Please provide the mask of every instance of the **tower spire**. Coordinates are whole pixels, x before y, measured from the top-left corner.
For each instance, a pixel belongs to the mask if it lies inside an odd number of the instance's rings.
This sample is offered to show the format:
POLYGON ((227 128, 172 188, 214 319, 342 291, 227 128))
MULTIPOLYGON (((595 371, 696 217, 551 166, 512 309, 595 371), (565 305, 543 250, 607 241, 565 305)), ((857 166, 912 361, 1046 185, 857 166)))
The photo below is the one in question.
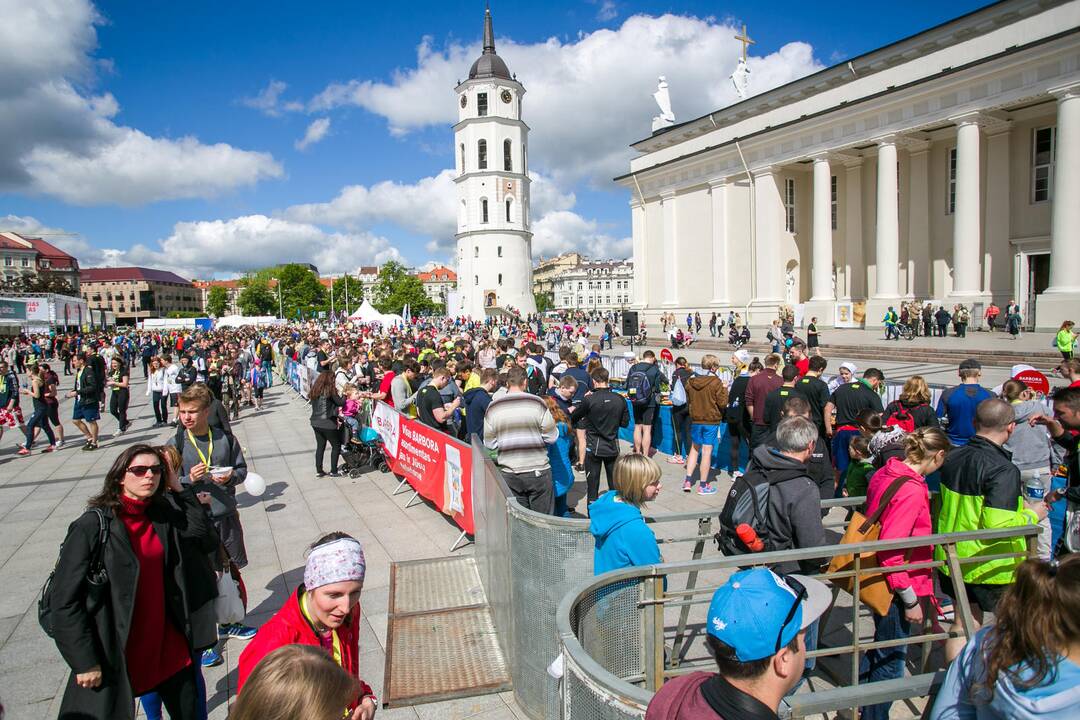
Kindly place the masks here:
POLYGON ((495 46, 493 28, 492 18, 489 5, 486 4, 484 25, 483 46, 483 54, 495 54, 495 46))

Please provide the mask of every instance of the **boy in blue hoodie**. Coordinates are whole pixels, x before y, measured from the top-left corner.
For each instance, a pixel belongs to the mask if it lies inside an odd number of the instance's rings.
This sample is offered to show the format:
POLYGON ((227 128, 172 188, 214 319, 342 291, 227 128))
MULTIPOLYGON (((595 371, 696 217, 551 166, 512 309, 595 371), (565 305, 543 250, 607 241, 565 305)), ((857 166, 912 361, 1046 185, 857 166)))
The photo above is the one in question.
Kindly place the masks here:
POLYGON ((653 460, 641 454, 628 454, 620 457, 615 463, 613 482, 615 489, 605 493, 589 506, 590 530, 595 539, 594 562, 594 574, 598 575, 608 571, 627 567, 661 563, 662 559, 654 533, 646 524, 641 512, 641 505, 657 497, 661 489, 661 469, 653 460))

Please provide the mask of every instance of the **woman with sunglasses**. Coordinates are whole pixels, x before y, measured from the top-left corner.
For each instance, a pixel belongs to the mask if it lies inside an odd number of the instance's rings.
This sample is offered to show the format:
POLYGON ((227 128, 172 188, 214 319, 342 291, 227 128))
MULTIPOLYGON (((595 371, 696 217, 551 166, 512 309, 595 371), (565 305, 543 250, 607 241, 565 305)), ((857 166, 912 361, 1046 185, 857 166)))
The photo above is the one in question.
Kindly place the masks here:
POLYGON ((175 474, 165 472, 168 463, 158 449, 139 443, 121 453, 107 473, 102 490, 89 500, 89 509, 70 526, 55 569, 50 600, 54 639, 62 656, 72 670, 60 709, 60 718, 134 719, 136 697, 152 691, 158 692, 172 720, 194 720, 199 714, 197 683, 192 650, 192 626, 185 578, 192 574, 183 558, 216 550, 220 539, 192 490, 183 488, 175 474), (99 511, 107 523, 106 539, 100 550, 108 580, 99 593, 92 590, 87 578, 92 556, 99 551, 99 511))

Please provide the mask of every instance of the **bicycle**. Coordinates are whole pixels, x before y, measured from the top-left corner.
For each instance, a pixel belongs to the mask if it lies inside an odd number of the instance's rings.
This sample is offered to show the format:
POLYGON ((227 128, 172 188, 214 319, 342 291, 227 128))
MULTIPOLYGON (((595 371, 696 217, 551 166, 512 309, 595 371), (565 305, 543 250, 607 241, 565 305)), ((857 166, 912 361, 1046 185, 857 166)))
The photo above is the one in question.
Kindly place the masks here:
POLYGON ((896 323, 895 330, 900 337, 909 341, 913 341, 916 337, 916 333, 912 325, 904 323, 896 323))

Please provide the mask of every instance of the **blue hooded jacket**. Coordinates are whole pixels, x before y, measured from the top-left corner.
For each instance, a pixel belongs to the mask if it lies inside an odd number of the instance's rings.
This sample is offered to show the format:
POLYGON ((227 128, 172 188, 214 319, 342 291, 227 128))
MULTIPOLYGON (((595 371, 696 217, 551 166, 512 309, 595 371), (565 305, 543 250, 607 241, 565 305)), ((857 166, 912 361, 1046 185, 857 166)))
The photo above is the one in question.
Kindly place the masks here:
POLYGON ((555 497, 566 495, 574 483, 574 477, 569 455, 571 447, 571 441, 570 430, 566 423, 557 422, 558 436, 556 442, 547 447, 547 451, 552 474, 555 497))
POLYGON ((595 539, 594 562, 594 574, 599 575, 605 572, 626 567, 655 564, 663 562, 654 533, 646 524, 638 507, 620 500, 617 491, 612 490, 602 495, 589 506, 590 530, 595 539))

